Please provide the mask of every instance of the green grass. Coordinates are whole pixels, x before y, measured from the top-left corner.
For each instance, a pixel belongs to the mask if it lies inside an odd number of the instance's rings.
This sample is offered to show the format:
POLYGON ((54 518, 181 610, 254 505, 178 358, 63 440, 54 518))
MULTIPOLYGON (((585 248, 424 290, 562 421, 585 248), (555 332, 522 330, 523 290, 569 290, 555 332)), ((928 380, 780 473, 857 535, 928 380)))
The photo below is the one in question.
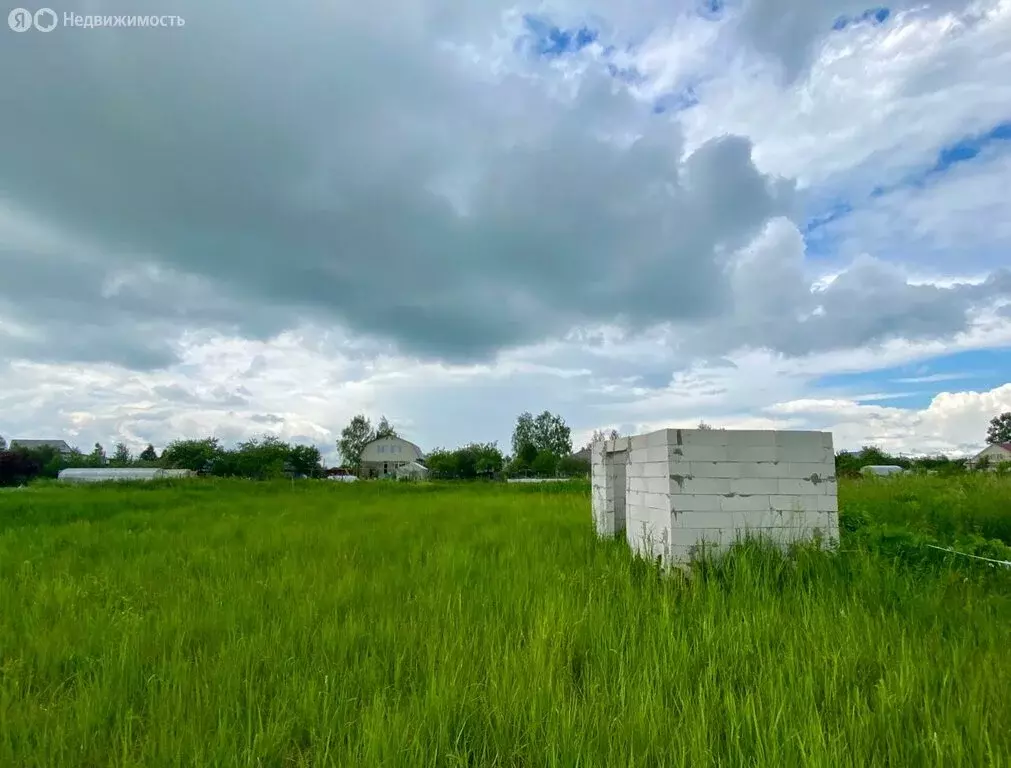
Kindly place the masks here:
POLYGON ((663 579, 619 542, 597 541, 590 530, 588 488, 357 484, 205 482, 127 487, 42 487, 0 495, 0 766, 664 766, 966 766, 1009 765, 1011 741, 1011 572, 924 548, 929 541, 1000 553, 1011 540, 1011 482, 991 479, 905 479, 843 485, 843 550, 833 557, 802 550, 790 561, 751 547, 690 580, 663 579))

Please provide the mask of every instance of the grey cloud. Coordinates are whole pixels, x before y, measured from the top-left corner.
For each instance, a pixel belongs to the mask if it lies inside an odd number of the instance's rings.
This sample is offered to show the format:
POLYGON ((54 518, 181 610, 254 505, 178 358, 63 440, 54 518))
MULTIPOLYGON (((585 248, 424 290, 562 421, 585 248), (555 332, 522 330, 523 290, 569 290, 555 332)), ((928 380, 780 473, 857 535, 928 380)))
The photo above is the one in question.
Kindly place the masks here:
MULTIPOLYGON (((453 360, 486 358, 498 350, 566 330, 576 323, 620 316, 637 328, 662 320, 714 317, 730 299, 716 255, 746 244, 770 217, 790 208, 792 184, 759 175, 751 161, 749 141, 738 137, 718 138, 681 163, 681 139, 673 125, 653 118, 603 74, 587 76, 576 97, 558 100, 542 82, 512 75, 491 83, 440 48, 425 19, 371 23, 352 10, 310 6, 302 13, 281 14, 233 2, 174 6, 187 25, 175 30, 56 30, 44 45, 29 34, 4 40, 0 68, 32 72, 32 88, 3 89, 0 140, 19 149, 0 158, 0 182, 17 203, 116 252, 131 252, 203 282, 177 285, 179 293, 154 295, 130 284, 99 313, 105 327, 127 325, 148 313, 165 325, 233 327, 246 335, 268 336, 305 318, 345 324, 362 333, 395 340, 407 352, 453 360), (599 132, 643 134, 628 151, 600 139, 599 132), (228 301, 182 301, 197 284, 209 286, 228 301), (463 198, 464 214, 445 196, 463 198)), ((97 300, 101 269, 44 288, 65 311, 97 300)), ((11 293, 40 297, 42 285, 22 261, 14 261, 11 293)), ((98 2, 88 10, 100 14, 110 8, 98 2)))
POLYGON ((274 414, 254 414, 249 416, 249 419, 254 422, 261 424, 271 425, 275 425, 283 423, 285 419, 274 414))
MULTIPOLYGON (((856 266, 822 294, 812 297, 801 254, 791 244, 741 265, 731 259, 775 218, 795 211, 793 182, 762 175, 753 164, 749 139, 721 136, 682 159, 683 141, 674 124, 654 117, 603 73, 590 72, 574 95, 561 95, 562 79, 537 66, 523 74, 490 74, 439 46, 447 39, 480 45, 499 31, 501 5, 443 3, 405 7, 312 3, 295 12, 233 1, 173 5, 187 23, 182 29, 56 30, 44 39, 33 33, 4 37, 0 70, 31 72, 31 87, 0 88, 0 142, 19 151, 0 153, 0 187, 17 205, 91 243, 89 252, 33 253, 25 247, 0 249, 0 312, 19 319, 39 336, 0 335, 0 357, 118 362, 133 368, 158 368, 176 361, 175 337, 185 328, 216 328, 264 340, 303 321, 346 326, 370 339, 369 349, 339 351, 354 360, 390 341, 409 354, 456 361, 488 358, 501 349, 565 332, 576 324, 618 320, 631 331, 668 321, 679 329, 666 358, 637 368, 646 383, 660 382, 680 363, 752 344, 795 354, 901 336, 940 336, 962 329, 969 306, 1005 291, 1000 284, 947 290, 909 285, 874 261, 856 266), (600 138, 639 133, 630 149, 600 138), (823 314, 797 319, 820 304, 823 314)), ((859 3, 751 0, 732 28, 796 72, 838 14, 865 10, 859 3)), ((672 13, 651 0, 636 4, 652 20, 672 13)), ((268 363, 255 359, 244 375, 257 377, 268 363)), ((123 11, 96 1, 90 14, 123 11)), ((241 392, 214 404, 245 405, 241 392)), ((139 2, 130 13, 165 11, 139 2)), ((626 29, 635 13, 616 10, 626 29)))
POLYGON ((1011 271, 997 270, 982 284, 957 284, 950 287, 910 283, 900 269, 868 256, 859 257, 823 289, 814 290, 804 268, 804 243, 797 229, 788 222, 779 218, 771 223, 761 238, 741 255, 732 272, 736 307, 731 319, 693 333, 689 346, 702 350, 766 347, 793 356, 838 349, 851 349, 896 338, 919 340, 948 337, 968 329, 971 309, 1011 298, 1011 271))

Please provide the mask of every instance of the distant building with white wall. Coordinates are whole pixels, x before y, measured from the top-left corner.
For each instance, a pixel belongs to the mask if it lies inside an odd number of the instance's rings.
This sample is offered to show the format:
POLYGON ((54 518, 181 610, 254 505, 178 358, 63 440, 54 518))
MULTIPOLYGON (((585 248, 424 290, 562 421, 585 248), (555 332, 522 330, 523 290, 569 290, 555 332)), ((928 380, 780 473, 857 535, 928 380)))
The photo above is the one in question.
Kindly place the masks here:
POLYGON ((1011 443, 994 443, 988 445, 968 462, 969 467, 973 469, 979 465, 982 459, 984 463, 988 463, 990 469, 996 470, 999 465, 1005 463, 1011 463, 1011 443))
POLYGON ((361 457, 359 476, 363 478, 391 478, 396 477, 399 468, 411 463, 424 460, 424 454, 418 446, 402 438, 390 436, 376 439, 365 445, 361 457))
POLYGON ((745 535, 760 536, 781 545, 821 538, 829 543, 839 540, 837 489, 832 434, 819 432, 668 429, 643 435, 596 442, 592 446, 592 506, 596 529, 601 536, 623 535, 635 552, 650 558, 661 557, 667 564, 686 564, 706 549, 719 554, 745 535))

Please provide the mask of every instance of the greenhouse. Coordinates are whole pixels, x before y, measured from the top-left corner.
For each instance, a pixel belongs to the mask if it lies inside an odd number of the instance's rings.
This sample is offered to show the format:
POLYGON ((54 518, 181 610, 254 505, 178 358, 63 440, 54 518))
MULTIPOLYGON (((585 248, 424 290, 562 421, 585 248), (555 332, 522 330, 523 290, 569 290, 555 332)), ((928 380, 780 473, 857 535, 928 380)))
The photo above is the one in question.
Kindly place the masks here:
POLYGON ((59 472, 58 478, 59 482, 76 483, 88 483, 118 481, 145 481, 174 478, 189 477, 194 475, 193 471, 182 469, 143 468, 69 468, 59 472))

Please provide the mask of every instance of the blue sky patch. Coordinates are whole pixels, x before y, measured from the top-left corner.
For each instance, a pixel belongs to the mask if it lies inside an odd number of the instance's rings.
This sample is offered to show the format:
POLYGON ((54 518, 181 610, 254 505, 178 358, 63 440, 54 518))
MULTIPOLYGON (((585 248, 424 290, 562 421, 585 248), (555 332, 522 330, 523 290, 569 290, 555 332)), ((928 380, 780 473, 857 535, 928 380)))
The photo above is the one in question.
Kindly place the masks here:
POLYGON ((995 142, 1011 140, 1011 120, 998 124, 988 131, 979 135, 965 138, 940 150, 935 166, 927 173, 943 173, 956 164, 971 160, 978 156, 987 146, 995 142))
POLYGON ((894 396, 894 404, 889 399, 873 401, 881 405, 893 405, 911 408, 925 408, 937 393, 945 391, 985 391, 1004 385, 1011 376, 1011 349, 990 349, 986 350, 971 350, 938 357, 922 362, 875 371, 833 375, 823 377, 813 384, 816 388, 840 393, 843 396, 856 396, 872 393, 890 394, 894 396))
POLYGON ((531 48, 536 55, 548 58, 554 58, 567 54, 575 53, 597 41, 600 33, 586 26, 582 26, 568 29, 557 26, 542 18, 527 13, 524 17, 524 25, 527 30, 526 41, 532 44, 531 48))
POLYGON ((862 23, 869 23, 876 26, 884 23, 891 17, 891 11, 886 7, 878 7, 869 9, 856 16, 841 16, 836 19, 833 25, 833 30, 840 31, 845 29, 850 26, 862 23))
POLYGON ((680 91, 664 95, 658 98, 653 107, 653 113, 658 114, 683 111, 699 104, 699 98, 694 87, 688 86, 680 91))
MULTIPOLYGON (((868 201, 880 198, 904 187, 922 187, 931 179, 947 172, 956 165, 974 160, 988 147, 998 142, 1011 141, 1011 120, 1000 123, 980 134, 965 137, 940 149, 933 165, 896 183, 885 185, 876 185, 868 195, 868 201)), ((809 247, 809 254, 815 256, 833 251, 833 239, 829 225, 854 212, 856 206, 848 200, 830 199, 809 200, 809 215, 802 228, 802 232, 809 247)))

